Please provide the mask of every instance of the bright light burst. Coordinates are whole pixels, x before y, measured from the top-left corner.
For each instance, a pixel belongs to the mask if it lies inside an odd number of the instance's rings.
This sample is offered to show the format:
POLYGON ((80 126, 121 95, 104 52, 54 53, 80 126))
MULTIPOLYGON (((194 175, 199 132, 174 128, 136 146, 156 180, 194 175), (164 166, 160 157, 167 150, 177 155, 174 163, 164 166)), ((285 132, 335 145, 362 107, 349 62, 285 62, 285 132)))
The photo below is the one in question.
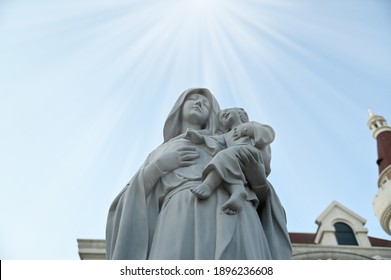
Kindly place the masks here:
MULTIPOLYGON (((271 32, 266 25, 271 23, 270 4, 266 5, 263 9, 253 10, 258 4, 241 5, 236 1, 204 1, 189 0, 185 1, 173 1, 171 5, 146 6, 139 14, 130 16, 121 22, 121 37, 126 37, 133 33, 137 22, 149 22, 140 28, 137 39, 127 46, 126 57, 138 60, 137 68, 147 69, 151 67, 159 78, 156 82, 163 86, 170 95, 176 95, 178 91, 166 86, 176 83, 177 87, 184 89, 190 86, 206 86, 212 88, 217 96, 221 95, 225 97, 228 103, 237 103, 241 99, 251 102, 255 102, 255 92, 260 93, 254 87, 259 80, 258 75, 260 71, 265 71, 270 61, 270 42, 271 32)), ((135 71, 139 73, 144 73, 144 77, 138 76, 137 81, 144 84, 150 77, 151 71, 135 71)), ((134 62, 125 59, 120 61, 126 68, 134 62)), ((117 65, 113 65, 113 69, 124 69, 117 65)))

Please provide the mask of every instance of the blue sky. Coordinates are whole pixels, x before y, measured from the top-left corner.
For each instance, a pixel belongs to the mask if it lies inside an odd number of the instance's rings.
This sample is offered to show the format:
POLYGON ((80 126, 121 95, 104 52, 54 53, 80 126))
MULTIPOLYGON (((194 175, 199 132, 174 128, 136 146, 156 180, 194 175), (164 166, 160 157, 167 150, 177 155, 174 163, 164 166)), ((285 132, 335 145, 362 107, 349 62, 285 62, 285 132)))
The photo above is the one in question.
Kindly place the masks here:
POLYGON ((332 201, 336 200, 366 219, 370 236, 391 239, 382 231, 372 208, 372 202, 377 190, 376 144, 367 126, 368 108, 391 121, 391 2, 384 0, 330 0, 326 1, 296 0, 287 1, 253 0, 196 1, 192 0, 133 1, 117 0, 54 0, 18 1, 2 0, 0 4, 0 211, 0 259, 78 259, 76 238, 104 238, 107 211, 113 199, 130 179, 149 153, 163 141, 162 132, 165 119, 179 94, 189 87, 207 87, 214 93, 222 108, 237 106, 245 108, 251 120, 270 124, 276 130, 276 139, 272 146, 272 171, 270 177, 287 211, 289 232, 316 232, 315 220, 332 201))

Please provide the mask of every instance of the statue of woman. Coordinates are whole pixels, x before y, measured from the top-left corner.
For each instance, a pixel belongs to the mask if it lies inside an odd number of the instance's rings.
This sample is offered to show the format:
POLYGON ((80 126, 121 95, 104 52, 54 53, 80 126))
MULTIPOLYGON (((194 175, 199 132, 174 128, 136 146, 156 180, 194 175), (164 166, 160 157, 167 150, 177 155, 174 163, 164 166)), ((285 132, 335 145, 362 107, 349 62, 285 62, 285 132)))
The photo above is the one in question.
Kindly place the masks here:
POLYGON ((218 133, 218 120, 219 104, 208 89, 196 88, 187 90, 178 98, 165 123, 164 130, 164 142, 150 154, 144 163, 127 185, 115 199, 110 207, 106 229, 106 251, 108 259, 291 259, 291 247, 286 225, 285 212, 272 186, 268 183, 268 191, 257 190, 257 183, 261 181, 254 172, 258 164, 249 152, 242 151, 243 171, 250 184, 246 187, 249 194, 248 200, 237 215, 228 215, 221 211, 221 207, 230 197, 224 188, 218 188, 206 200, 200 200, 189 190, 202 182, 202 172, 213 157, 213 153, 206 145, 193 143, 184 136, 188 128, 205 135, 213 135, 218 133), (263 202, 256 208, 253 202, 255 198, 263 202))

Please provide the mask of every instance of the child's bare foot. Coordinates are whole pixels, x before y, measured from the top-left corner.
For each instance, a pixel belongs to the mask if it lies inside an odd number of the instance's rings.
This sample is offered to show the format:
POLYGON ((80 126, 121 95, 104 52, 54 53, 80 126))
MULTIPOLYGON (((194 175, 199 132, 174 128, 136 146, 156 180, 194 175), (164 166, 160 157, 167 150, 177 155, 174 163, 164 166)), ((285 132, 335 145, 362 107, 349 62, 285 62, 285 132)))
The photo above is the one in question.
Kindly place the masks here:
POLYGON ((243 192, 237 192, 233 193, 229 199, 223 204, 222 209, 226 214, 230 215, 234 215, 240 212, 242 208, 244 202, 245 202, 247 198, 247 194, 244 190, 243 192))
POLYGON ((206 183, 204 182, 202 183, 196 187, 191 188, 190 190, 194 195, 200 199, 205 199, 209 197, 213 192, 213 188, 206 183))

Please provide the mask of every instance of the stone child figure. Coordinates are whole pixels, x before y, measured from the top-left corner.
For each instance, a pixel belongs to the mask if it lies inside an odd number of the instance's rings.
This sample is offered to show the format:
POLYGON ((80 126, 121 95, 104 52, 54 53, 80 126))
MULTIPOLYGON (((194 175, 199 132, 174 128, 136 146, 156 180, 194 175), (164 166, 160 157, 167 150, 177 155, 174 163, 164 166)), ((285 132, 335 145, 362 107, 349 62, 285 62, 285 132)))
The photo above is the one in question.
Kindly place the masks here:
POLYGON ((217 136, 205 136, 194 130, 189 129, 186 134, 186 138, 197 144, 205 144, 213 150, 218 151, 217 153, 204 170, 202 183, 190 189, 195 196, 201 199, 207 199, 222 183, 230 195, 230 198, 223 204, 222 209, 226 214, 233 215, 238 213, 242 208, 243 203, 247 200, 252 200, 248 196, 245 186, 247 182, 242 170, 243 166, 241 166, 242 149, 248 150, 255 158, 260 163, 258 173, 264 182, 261 184, 267 188, 266 178, 270 171, 270 162, 263 162, 263 153, 268 152, 266 149, 270 149, 269 145, 274 139, 275 135, 273 129, 269 126, 253 122, 249 122, 248 116, 244 109, 240 108, 232 108, 223 110, 219 114, 219 121, 223 129, 227 133, 217 136))

